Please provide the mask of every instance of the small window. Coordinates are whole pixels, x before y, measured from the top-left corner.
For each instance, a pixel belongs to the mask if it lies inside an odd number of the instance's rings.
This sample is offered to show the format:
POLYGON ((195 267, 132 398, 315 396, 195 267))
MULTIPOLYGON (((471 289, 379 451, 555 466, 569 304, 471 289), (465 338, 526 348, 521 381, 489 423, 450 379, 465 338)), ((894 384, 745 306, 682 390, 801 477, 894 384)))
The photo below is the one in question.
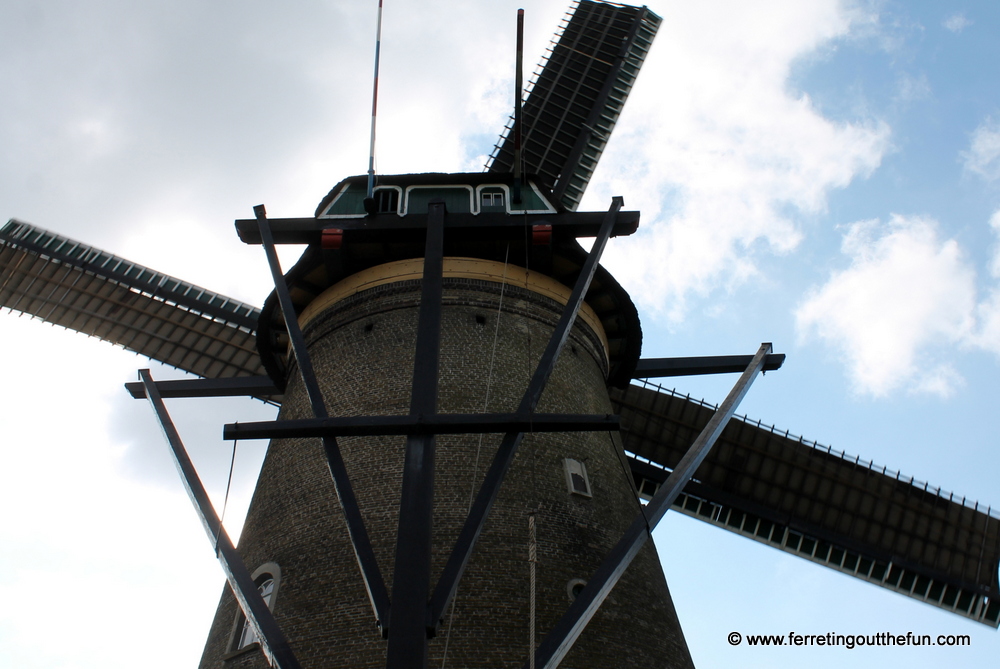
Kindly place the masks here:
POLYGON ((586 497, 592 497, 591 489, 584 462, 568 458, 563 460, 567 485, 570 493, 586 497))
MULTIPOLYGON (((253 580, 258 590, 269 609, 273 611, 277 594, 281 579, 281 571, 277 564, 271 562, 260 566, 252 575, 253 580)), ((230 647, 231 652, 236 653, 245 649, 258 642, 258 638, 241 610, 238 610, 234 624, 230 647)))
POLYGON ((376 202, 376 213, 398 213, 399 193, 396 189, 388 188, 374 191, 373 195, 376 202))
MULTIPOLYGON (((258 641, 256 634, 250 625, 248 620, 244 616, 242 629, 237 649, 241 649, 249 645, 258 641)), ((271 600, 274 590, 274 579, 269 576, 258 584, 258 590, 270 610, 271 607, 271 600)))
POLYGON ((485 191, 481 193, 481 210, 486 211, 501 211, 505 210, 504 193, 501 191, 485 191))

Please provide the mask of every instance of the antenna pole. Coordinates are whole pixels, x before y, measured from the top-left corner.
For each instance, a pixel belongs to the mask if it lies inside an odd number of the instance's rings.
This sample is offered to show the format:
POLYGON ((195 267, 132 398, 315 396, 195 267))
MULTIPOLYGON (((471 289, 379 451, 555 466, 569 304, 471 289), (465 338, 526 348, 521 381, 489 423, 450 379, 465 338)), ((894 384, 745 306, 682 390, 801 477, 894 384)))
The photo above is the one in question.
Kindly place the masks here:
POLYGON ((367 198, 373 198, 374 176, 375 174, 374 165, 376 127, 376 120, 380 46, 382 18, 382 0, 379 0, 377 20, 376 45, 375 53, 373 89, 369 163, 367 189, 367 198))
POLYGON ((521 193, 521 165, 522 161, 521 148, 522 82, 523 38, 524 9, 518 9, 517 16, 516 59, 515 88, 514 133, 514 164, 513 169, 514 175, 513 202, 518 203, 522 202, 521 193))

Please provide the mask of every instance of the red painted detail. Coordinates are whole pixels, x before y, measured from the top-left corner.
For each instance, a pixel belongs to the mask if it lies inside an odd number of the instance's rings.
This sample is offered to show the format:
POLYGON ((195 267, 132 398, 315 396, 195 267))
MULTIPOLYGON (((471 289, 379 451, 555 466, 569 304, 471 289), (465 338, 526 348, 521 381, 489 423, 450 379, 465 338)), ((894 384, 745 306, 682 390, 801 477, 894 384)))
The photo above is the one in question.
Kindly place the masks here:
POLYGON ((547 245, 551 243, 552 231, 552 225, 532 225, 532 241, 533 245, 547 245))
POLYGON ((332 228, 328 229, 323 229, 321 232, 321 248, 334 250, 341 248, 343 241, 343 229, 332 228))

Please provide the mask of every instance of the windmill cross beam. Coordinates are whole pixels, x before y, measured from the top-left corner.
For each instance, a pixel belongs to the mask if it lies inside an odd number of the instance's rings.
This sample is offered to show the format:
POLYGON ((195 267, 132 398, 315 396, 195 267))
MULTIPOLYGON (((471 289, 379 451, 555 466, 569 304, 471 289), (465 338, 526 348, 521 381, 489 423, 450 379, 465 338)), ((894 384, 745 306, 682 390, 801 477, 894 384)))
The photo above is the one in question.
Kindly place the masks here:
POLYGON ((509 431, 529 432, 571 432, 608 431, 620 429, 620 418, 614 415, 501 413, 467 414, 432 414, 399 416, 376 416, 268 421, 225 424, 223 431, 223 440, 237 440, 316 437, 330 436, 416 435, 505 433, 509 431))
MULTIPOLYGON (((345 242, 401 242, 422 240, 428 225, 427 214, 409 213, 405 216, 382 213, 363 217, 335 218, 314 217, 269 219, 275 244, 319 244, 323 230, 342 230, 345 242)), ((561 239, 597 236, 604 217, 604 212, 569 212, 519 216, 496 212, 481 212, 476 214, 464 212, 449 212, 444 226, 450 240, 463 241, 492 240, 523 240, 525 226, 550 225, 554 236, 561 239)), ((621 211, 610 236, 632 235, 638 228, 640 216, 639 211, 621 211)), ((261 244, 261 238, 255 219, 236 219, 235 225, 239 238, 246 244, 261 244)))
MULTIPOLYGON (((155 381, 154 383, 162 398, 234 397, 243 396, 265 397, 280 396, 281 392, 268 376, 246 376, 244 377, 186 379, 155 381)), ((141 399, 146 397, 145 385, 140 382, 127 382, 124 387, 134 399, 141 399)))
MULTIPOLYGON (((637 379, 659 378, 727 373, 740 373, 750 364, 753 356, 698 356, 694 357, 650 358, 639 360, 631 377, 637 379)), ((770 354, 766 356, 762 372, 778 370, 785 360, 785 354, 770 354)))

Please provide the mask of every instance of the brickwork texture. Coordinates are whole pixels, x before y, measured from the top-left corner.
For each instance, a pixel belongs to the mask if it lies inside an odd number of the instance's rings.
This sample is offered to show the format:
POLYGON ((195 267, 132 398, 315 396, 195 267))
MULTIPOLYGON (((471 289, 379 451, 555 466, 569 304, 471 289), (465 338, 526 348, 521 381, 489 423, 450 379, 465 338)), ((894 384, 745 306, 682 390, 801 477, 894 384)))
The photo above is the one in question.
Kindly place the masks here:
MULTIPOLYGON (((530 640, 529 615, 528 514, 535 511, 537 541, 536 638, 540 641, 570 604, 569 583, 589 577, 640 509, 614 433, 526 434, 438 637, 430 641, 430 667, 515 668, 527 662, 530 640), (585 463, 592 490, 590 499, 569 493, 562 464, 565 457, 585 463)), ((272 609, 303 668, 384 668, 386 643, 378 633, 319 439, 275 440, 270 445, 240 541, 240 551, 250 570, 270 561, 281 566, 281 582, 272 609)), ((563 306, 526 288, 470 279, 445 278, 438 412, 515 411, 563 306)), ((404 281, 371 288, 334 304, 307 324, 305 335, 331 416, 408 414, 420 281, 404 281)), ((648 541, 561 666, 568 669, 693 667, 654 547, 648 541)), ((384 577, 391 589, 405 437, 365 437, 338 440, 384 577)), ((440 572, 501 438, 498 434, 437 437, 432 582, 440 572)), ((606 365, 599 337, 583 323, 577 323, 540 401, 539 412, 612 414, 605 383, 606 365)), ((264 656, 255 648, 233 653, 239 620, 238 606, 227 586, 222 596, 200 666, 204 669, 265 668, 264 656)), ((304 390, 293 368, 280 417, 311 417, 304 390)))

